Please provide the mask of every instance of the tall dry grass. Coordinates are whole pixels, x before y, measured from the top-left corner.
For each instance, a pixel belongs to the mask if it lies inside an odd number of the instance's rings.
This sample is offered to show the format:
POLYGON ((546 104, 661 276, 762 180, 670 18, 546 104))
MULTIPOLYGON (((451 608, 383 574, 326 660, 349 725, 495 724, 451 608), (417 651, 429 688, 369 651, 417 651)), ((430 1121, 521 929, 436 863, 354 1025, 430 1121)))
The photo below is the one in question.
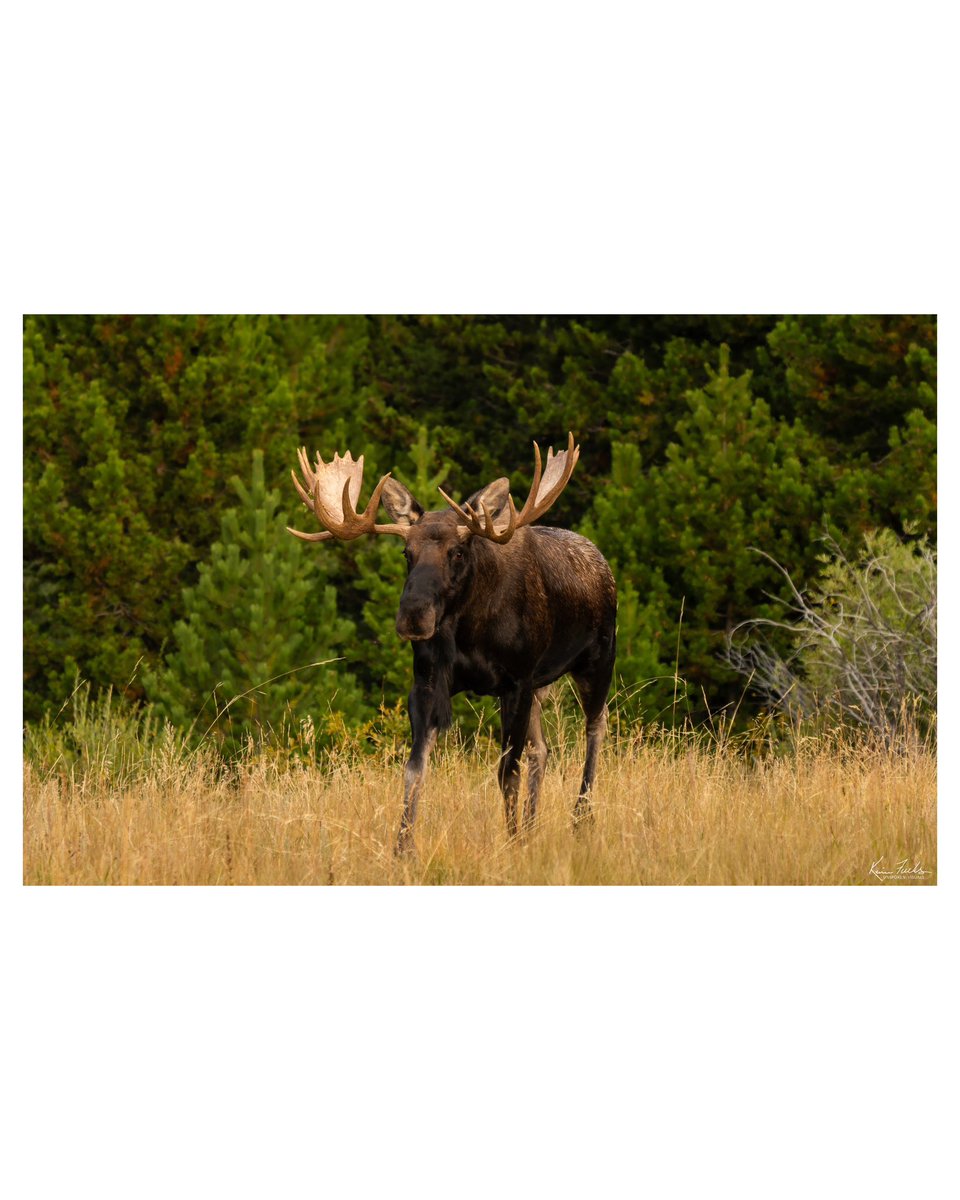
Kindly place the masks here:
POLYGON ((928 873, 885 883, 936 883, 936 765, 933 751, 920 743, 900 753, 837 738, 802 741, 787 753, 751 754, 735 741, 664 732, 653 737, 613 740, 604 754, 594 796, 595 824, 574 836, 569 821, 582 763, 582 742, 552 755, 544 784, 539 825, 530 837, 512 844, 506 837, 492 749, 466 750, 453 737, 436 753, 421 804, 415 853, 399 861, 392 855, 401 801, 401 770, 394 750, 373 757, 345 752, 305 766, 263 752, 226 771, 212 753, 187 753, 173 744, 119 771, 107 760, 25 765, 23 881, 34 884, 863 884, 883 882, 870 867, 893 870, 903 861, 928 873))

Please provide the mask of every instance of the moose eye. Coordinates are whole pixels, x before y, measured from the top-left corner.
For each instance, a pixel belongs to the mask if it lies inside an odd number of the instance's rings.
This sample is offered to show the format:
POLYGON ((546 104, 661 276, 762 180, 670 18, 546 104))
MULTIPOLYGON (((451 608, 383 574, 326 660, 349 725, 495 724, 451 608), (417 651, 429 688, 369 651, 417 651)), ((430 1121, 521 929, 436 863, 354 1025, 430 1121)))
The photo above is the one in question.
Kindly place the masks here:
POLYGON ((463 559, 464 555, 463 549, 458 546, 451 549, 450 556, 451 560, 458 561, 463 559))

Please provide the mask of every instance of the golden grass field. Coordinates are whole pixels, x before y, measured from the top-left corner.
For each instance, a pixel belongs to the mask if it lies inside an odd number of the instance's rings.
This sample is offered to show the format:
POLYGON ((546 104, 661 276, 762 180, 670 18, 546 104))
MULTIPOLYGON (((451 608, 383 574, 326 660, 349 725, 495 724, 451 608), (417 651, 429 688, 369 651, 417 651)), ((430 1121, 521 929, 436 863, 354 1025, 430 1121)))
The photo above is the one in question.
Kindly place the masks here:
POLYGON ((228 774, 216 768, 214 755, 154 756, 149 766, 119 782, 107 772, 25 765, 23 879, 28 884, 878 884, 886 886, 936 882, 936 760, 932 751, 920 745, 905 753, 811 741, 787 753, 759 758, 703 738, 668 735, 610 744, 604 751, 594 795, 595 823, 574 836, 570 819, 582 762, 582 746, 551 755, 542 793, 540 821, 531 835, 512 844, 506 836, 493 749, 466 751, 453 736, 435 754, 421 801, 415 852, 399 860, 392 854, 401 805, 401 768, 396 752, 375 757, 344 753, 309 767, 258 755, 228 774), (879 859, 881 871, 918 865, 926 874, 885 881, 870 872, 879 859))

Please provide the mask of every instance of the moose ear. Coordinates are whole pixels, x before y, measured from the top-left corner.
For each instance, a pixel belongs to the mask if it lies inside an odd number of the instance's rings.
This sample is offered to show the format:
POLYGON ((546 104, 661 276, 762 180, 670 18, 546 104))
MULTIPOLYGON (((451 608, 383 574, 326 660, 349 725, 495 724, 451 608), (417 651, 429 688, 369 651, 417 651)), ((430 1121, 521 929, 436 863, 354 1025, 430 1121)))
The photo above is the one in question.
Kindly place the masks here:
POLYGON ((389 477, 384 483, 381 495, 381 501, 392 521, 399 525, 411 525, 415 523, 423 516, 424 510, 405 486, 389 477))
POLYGON ((466 502, 477 514, 481 513, 481 505, 487 510, 494 521, 507 509, 510 493, 510 482, 508 478, 501 477, 470 496, 466 502))

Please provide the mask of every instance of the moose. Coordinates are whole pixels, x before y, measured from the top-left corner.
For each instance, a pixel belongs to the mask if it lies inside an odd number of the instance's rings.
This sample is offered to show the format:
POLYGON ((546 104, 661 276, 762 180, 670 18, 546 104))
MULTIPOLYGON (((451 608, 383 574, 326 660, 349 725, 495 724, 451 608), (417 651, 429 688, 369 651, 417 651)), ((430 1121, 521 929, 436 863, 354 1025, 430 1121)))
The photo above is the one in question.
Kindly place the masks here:
POLYGON ((501 750, 498 772, 509 836, 517 837, 521 758, 528 754, 528 788, 521 829, 533 827, 548 751, 541 725, 541 708, 552 682, 569 673, 579 693, 586 722, 586 759, 574 816, 575 827, 591 816, 590 795, 607 721, 607 695, 613 674, 616 634, 616 585, 609 564, 591 541, 569 530, 535 525, 565 489, 580 455, 571 432, 566 450, 548 452, 544 469, 536 441, 534 474, 529 496, 518 513, 506 476, 493 481, 459 505, 438 487, 447 508, 427 512, 406 487, 387 474, 380 479, 362 513, 357 510, 363 475, 363 455, 354 461, 349 451, 325 464, 318 453, 313 468, 303 447, 298 454, 303 481, 291 472, 299 496, 324 529, 320 532, 288 531, 304 541, 350 540, 371 534, 401 537, 408 571, 395 622, 398 635, 413 645, 413 685, 407 701, 413 746, 404 771, 404 807, 396 847, 399 854, 409 849, 426 764, 438 734, 452 723, 451 696, 463 691, 500 698, 501 750), (375 523, 381 501, 391 523, 375 523))

